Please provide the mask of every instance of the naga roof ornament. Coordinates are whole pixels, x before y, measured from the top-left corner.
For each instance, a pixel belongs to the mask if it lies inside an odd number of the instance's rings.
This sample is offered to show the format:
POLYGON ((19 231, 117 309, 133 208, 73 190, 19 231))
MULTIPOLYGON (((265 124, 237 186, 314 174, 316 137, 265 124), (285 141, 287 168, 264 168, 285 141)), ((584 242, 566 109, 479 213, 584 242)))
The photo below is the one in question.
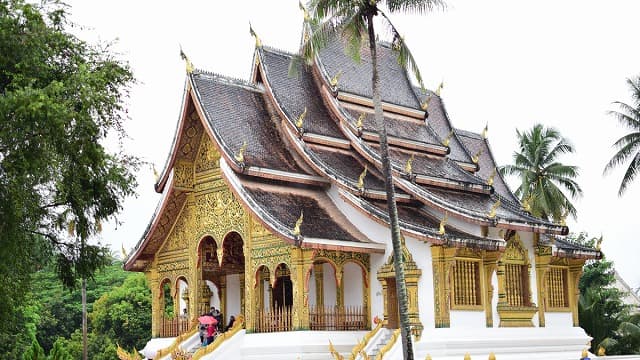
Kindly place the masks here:
POLYGON ((495 218, 497 213, 497 209, 501 206, 501 201, 499 198, 492 206, 487 216, 490 218, 495 218))
POLYGON ((444 215, 444 216, 440 222, 439 227, 439 231, 437 232, 441 235, 445 235, 446 231, 445 226, 446 225, 448 220, 448 216, 446 212, 444 215))
POLYGON ((442 145, 445 146, 449 146, 450 141, 454 133, 454 130, 451 130, 445 138, 444 140, 443 138, 442 145))
POLYGON ((412 163, 414 159, 414 154, 411 154, 410 158, 407 161, 405 165, 405 171, 407 174, 411 174, 412 172, 412 163))
POLYGON ((335 88, 338 84, 341 76, 342 76, 342 70, 339 70, 332 78, 330 81, 330 85, 335 88))
POLYGON ((440 97, 442 89, 443 89, 444 85, 444 81, 441 81, 437 88, 435 92, 436 95, 440 97))
POLYGON ((180 54, 181 58, 185 61, 186 71, 189 74, 193 73, 194 69, 194 67, 192 63, 185 53, 184 52, 180 46, 180 54))
POLYGON ((299 131, 302 131, 303 129, 304 120, 307 114, 307 107, 305 107, 303 112, 299 115, 295 123, 295 124, 299 131))
POLYGON ((481 153, 482 155, 483 149, 481 149, 472 157, 472 161, 474 164, 478 164, 481 153))
POLYGON ((487 139, 488 135, 488 123, 487 123, 484 128, 482 132, 482 137, 483 139, 487 139))
POLYGON ((494 170, 493 168, 492 172, 487 180, 487 185, 492 186, 494 182, 494 178, 497 172, 496 168, 494 166, 494 170))
POLYGON ((243 144, 236 155, 234 156, 235 160, 242 164, 243 164, 245 159, 244 157, 244 153, 247 147, 247 143, 245 140, 243 144))
POLYGON ((255 46, 258 48, 262 48, 262 44, 260 39, 257 34, 253 29, 251 25, 251 23, 249 23, 250 28, 249 29, 251 37, 252 35, 255 39, 255 46))
POLYGON ((359 190, 363 190, 364 188, 364 178, 366 177, 368 168, 369 167, 365 166, 363 171, 359 176, 357 186, 359 190))
POLYGON ((301 211, 300 216, 297 220, 292 231, 294 236, 300 236, 301 232, 301 230, 300 228, 303 222, 304 214, 303 216, 303 211, 301 211))

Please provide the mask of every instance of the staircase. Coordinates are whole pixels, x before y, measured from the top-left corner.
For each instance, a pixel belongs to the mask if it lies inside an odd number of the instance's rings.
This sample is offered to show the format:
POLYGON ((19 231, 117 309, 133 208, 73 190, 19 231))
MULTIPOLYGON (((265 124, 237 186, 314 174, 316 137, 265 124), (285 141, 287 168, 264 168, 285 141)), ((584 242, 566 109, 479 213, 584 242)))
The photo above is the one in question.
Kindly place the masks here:
POLYGON ((381 350, 390 340, 394 331, 383 327, 380 331, 381 333, 374 343, 367 347, 369 351, 365 350, 367 356, 371 359, 375 359, 378 354, 381 350))

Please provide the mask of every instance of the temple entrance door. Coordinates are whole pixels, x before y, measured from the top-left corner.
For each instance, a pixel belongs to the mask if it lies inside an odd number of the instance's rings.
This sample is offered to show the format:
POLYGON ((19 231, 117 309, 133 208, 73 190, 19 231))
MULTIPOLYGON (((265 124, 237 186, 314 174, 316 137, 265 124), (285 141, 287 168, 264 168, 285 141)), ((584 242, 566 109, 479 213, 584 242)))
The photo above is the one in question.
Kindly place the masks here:
POLYGON ((395 278, 386 278, 387 289, 386 293, 387 309, 387 321, 386 328, 393 329, 399 328, 399 313, 395 278))

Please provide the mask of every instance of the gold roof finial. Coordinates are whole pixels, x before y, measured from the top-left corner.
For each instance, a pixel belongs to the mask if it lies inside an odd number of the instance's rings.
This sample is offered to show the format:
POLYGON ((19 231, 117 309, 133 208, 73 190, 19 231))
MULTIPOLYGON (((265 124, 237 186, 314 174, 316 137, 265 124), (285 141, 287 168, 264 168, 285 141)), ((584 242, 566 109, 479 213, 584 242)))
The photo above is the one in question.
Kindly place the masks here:
POLYGON ((481 149, 472 157, 472 161, 474 164, 478 164, 480 155, 483 153, 483 149, 481 149))
POLYGON ((501 204, 501 200, 499 198, 492 206, 488 215, 489 218, 495 218, 497 213, 497 209, 499 208, 501 204))
POLYGON ((605 356, 606 354, 605 348, 601 346, 600 345, 597 351, 597 356, 600 357, 605 356))
POLYGON ((432 358, 430 354, 427 354, 425 360, 432 360, 432 358))
POLYGON ((528 196, 522 200, 522 209, 526 211, 527 212, 531 212, 531 202, 532 196, 530 193, 529 196, 528 196))
POLYGON ((262 44, 260 39, 257 34, 253 29, 250 22, 249 23, 250 27, 249 32, 250 30, 250 35, 254 37, 255 39, 255 45, 257 48, 261 48, 262 46, 262 44))
POLYGON ((489 355, 488 360, 496 360, 496 356, 494 352, 491 352, 489 355))
POLYGON ((414 159, 414 154, 411 154, 411 155, 408 159, 405 165, 405 171, 407 174, 411 174, 412 172, 412 163, 414 159))
POLYGON ((470 353, 467 352, 464 356, 464 360, 471 360, 471 356, 470 353))
POLYGON ((493 185, 495 176, 497 172, 495 166, 493 170, 492 171, 492 172, 487 180, 487 185, 491 186, 493 185))
POLYGON ((299 236, 301 234, 301 230, 300 228, 303 222, 303 211, 301 211, 300 216, 297 220, 295 224, 293 229, 293 233, 295 236, 299 236))
POLYGON ((444 85, 444 81, 441 81, 441 82, 438 86, 435 92, 436 95, 440 97, 442 89, 443 89, 444 85))
POLYGON ((304 21, 308 21, 310 19, 310 15, 308 11, 304 5, 303 5, 301 1, 299 1, 299 9, 303 11, 304 21))
POLYGON ((362 130, 363 126, 363 122, 366 115, 364 112, 361 112, 357 120, 356 125, 356 126, 358 130, 362 130))
POLYGON ((424 102, 422 102, 420 106, 423 111, 427 111, 429 106, 430 98, 431 97, 427 97, 424 102))
POLYGON ((295 123, 296 127, 300 130, 304 129, 303 128, 303 126, 304 120, 307 114, 307 107, 305 107, 303 112, 299 115, 295 123))
POLYGON ((330 81, 330 85, 333 87, 335 87, 338 85, 340 78, 342 74, 342 70, 339 70, 330 81))
POLYGON ((155 167, 155 164, 152 164, 152 169, 156 183, 157 182, 159 181, 159 177, 160 177, 155 167))
POLYGON ((239 162, 240 163, 244 163, 244 153, 247 147, 247 143, 245 140, 243 144, 236 155, 234 156, 235 160, 239 162))
POLYGON ((447 224, 448 218, 448 214, 446 213, 445 212, 444 216, 440 222, 439 227, 439 233, 440 235, 444 235, 446 231, 445 226, 447 224))
POLYGON ((126 259, 128 255, 125 249, 123 244, 121 244, 121 250, 123 258, 124 259, 126 259))
POLYGON ((190 74, 194 71, 194 67, 192 63, 182 49, 181 45, 180 47, 180 54, 181 58, 185 61, 186 71, 189 75, 190 74))
POLYGON ((359 176, 357 186, 359 190, 365 189, 364 188, 364 180, 366 176, 367 172, 368 169, 366 165, 365 165, 364 169, 360 175, 359 176))
POLYGON ((443 138, 442 145, 445 146, 449 146, 450 141, 453 136, 454 132, 454 130, 451 130, 445 138, 444 140, 443 138))
POLYGON ((482 132, 482 137, 483 139, 487 139, 488 133, 488 123, 487 123, 484 128, 482 132))
POLYGON ((596 241, 596 245, 595 247, 597 251, 600 251, 601 249, 601 245, 603 241, 603 236, 601 235, 599 239, 596 241))

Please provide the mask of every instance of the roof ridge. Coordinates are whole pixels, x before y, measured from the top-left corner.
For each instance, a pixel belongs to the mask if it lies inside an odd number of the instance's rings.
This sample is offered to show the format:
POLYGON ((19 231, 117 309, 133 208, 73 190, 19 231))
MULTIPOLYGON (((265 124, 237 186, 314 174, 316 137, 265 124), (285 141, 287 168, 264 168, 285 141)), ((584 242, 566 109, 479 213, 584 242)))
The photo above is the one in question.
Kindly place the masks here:
POLYGON ((463 129, 459 128, 453 128, 459 135, 468 137, 480 140, 484 140, 484 139, 481 134, 468 130, 463 129))
POLYGON ((289 56, 291 57, 297 55, 297 54, 288 51, 283 49, 267 45, 263 45, 262 48, 262 49, 267 51, 270 52, 276 53, 280 55, 289 56))
POLYGON ((245 88, 249 90, 261 92, 263 90, 261 89, 253 83, 248 80, 230 76, 210 71, 198 69, 195 69, 191 76, 196 77, 194 76, 203 75, 209 77, 211 80, 228 85, 236 86, 245 88))

